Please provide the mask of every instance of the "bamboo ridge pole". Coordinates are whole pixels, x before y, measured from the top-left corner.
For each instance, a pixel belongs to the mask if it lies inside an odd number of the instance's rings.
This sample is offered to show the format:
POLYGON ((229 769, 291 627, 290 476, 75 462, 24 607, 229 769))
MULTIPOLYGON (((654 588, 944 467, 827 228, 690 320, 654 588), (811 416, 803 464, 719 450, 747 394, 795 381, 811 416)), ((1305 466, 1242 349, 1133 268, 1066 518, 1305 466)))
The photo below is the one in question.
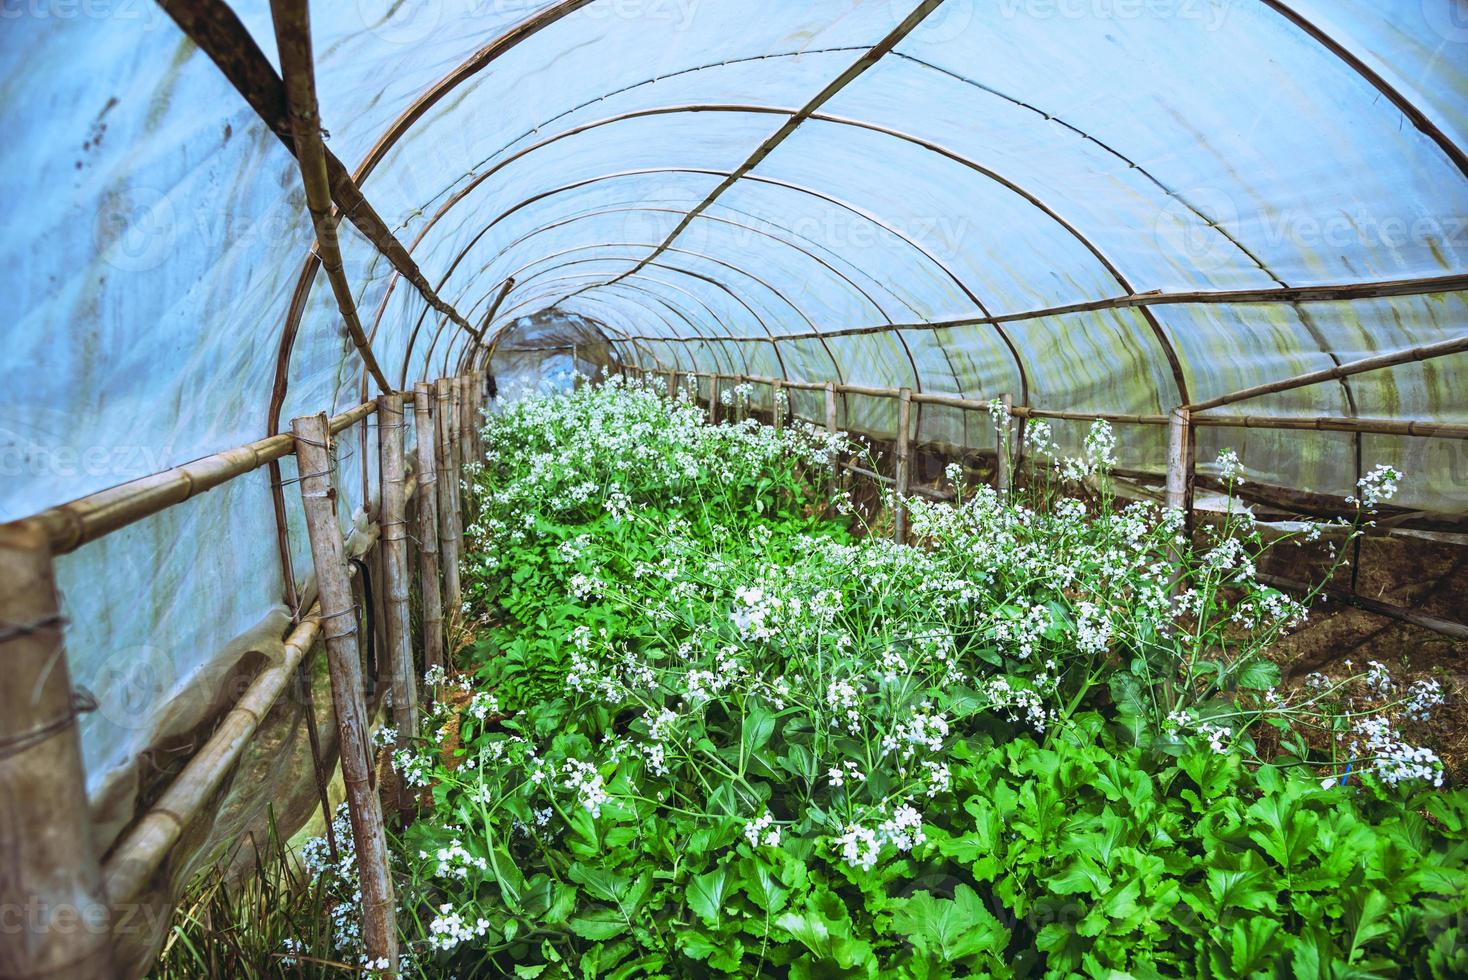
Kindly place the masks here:
POLYGON ((376 791, 359 650, 356 616, 338 520, 327 419, 324 415, 296 419, 292 422, 302 474, 300 484, 318 587, 322 629, 326 645, 339 737, 340 759, 358 865, 363 916, 362 936, 369 961, 386 961, 391 972, 397 972, 398 953, 395 905, 379 796, 376 791))
POLYGON ((435 443, 438 497, 439 539, 444 588, 443 601, 446 624, 454 622, 460 613, 462 600, 459 563, 460 527, 456 488, 459 476, 453 464, 452 435, 454 430, 452 413, 451 382, 447 379, 439 379, 435 384, 435 443))
POLYGON ((421 492, 418 502, 419 557, 423 615, 424 657, 425 669, 444 665, 443 614, 439 562, 438 482, 436 460, 437 431, 432 409, 433 397, 429 383, 418 382, 414 391, 416 442, 415 448, 421 492))
POLYGON ((346 279, 338 239, 338 216, 334 211, 316 94, 308 0, 270 0, 282 71, 295 152, 298 161, 317 244, 317 254, 328 279, 347 330, 366 368, 384 393, 395 390, 378 364, 359 318, 351 289, 346 279))
POLYGON ((407 546, 404 439, 404 403, 402 394, 394 393, 378 397, 378 435, 381 513, 379 522, 385 580, 387 652, 392 682, 394 724, 398 728, 400 748, 418 733, 418 712, 415 670, 410 628, 409 603, 410 594, 407 546))
POLYGON ((112 961, 111 922, 89 814, 77 716, 84 709, 71 685, 51 556, 45 536, 33 527, 0 526, 0 651, 6 675, 0 686, 0 847, 6 858, 0 880, 0 976, 12 980, 108 980, 116 975, 112 961))

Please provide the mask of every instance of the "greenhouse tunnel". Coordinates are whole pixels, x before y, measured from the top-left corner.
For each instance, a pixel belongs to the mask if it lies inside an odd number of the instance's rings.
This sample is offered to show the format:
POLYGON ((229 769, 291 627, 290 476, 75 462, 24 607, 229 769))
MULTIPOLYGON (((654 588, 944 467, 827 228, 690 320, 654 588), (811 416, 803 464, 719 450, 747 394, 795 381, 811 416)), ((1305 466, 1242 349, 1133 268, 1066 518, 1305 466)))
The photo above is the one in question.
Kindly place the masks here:
POLYGON ((326 686, 265 702, 203 806, 176 814, 160 802, 260 673, 301 658, 292 648, 321 595, 301 487, 317 477, 292 450, 293 419, 334 417, 335 509, 359 602, 364 578, 382 591, 381 544, 402 531, 381 520, 378 394, 406 391, 408 477, 423 492, 417 429, 416 384, 461 377, 465 415, 525 391, 643 371, 695 378, 700 393, 754 378, 755 410, 769 417, 784 385, 793 417, 823 422, 822 384, 841 385, 837 424, 884 446, 899 439, 900 391, 911 391, 911 444, 996 454, 990 416, 924 397, 1009 402, 1052 422, 1062 448, 1080 448, 1090 417, 1115 417, 1120 474, 1161 498, 1179 417, 1187 441, 1186 506, 1206 510, 1222 479, 1215 458, 1229 447, 1242 459, 1243 496, 1279 519, 1342 515, 1361 478, 1384 463, 1408 475, 1382 524, 1432 551, 1429 580, 1363 599, 1444 628, 1463 650, 1462 545, 1468 519, 1468 11, 1462 0, 1172 0, 1132 4, 962 0, 475 0, 316 2, 301 0, 6 4, 3 13, 4 374, 3 647, 28 649, 48 667, 0 683, 0 810, 10 892, 112 910, 112 929, 72 943, 35 929, 0 957, 3 976, 141 976, 163 945, 172 909, 201 868, 247 860, 233 842, 275 820, 288 835, 317 815, 339 744, 326 686))

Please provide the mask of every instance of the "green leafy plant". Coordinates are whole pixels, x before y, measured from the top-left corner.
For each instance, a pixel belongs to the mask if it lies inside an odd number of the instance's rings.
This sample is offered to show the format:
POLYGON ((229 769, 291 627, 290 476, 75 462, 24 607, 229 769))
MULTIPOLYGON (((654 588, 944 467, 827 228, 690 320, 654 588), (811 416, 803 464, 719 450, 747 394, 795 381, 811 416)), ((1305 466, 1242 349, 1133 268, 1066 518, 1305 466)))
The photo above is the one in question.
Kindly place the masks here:
MULTIPOLYGON (((1399 691, 1374 668, 1346 681, 1282 691, 1266 648, 1304 609, 1253 577, 1262 544, 1240 515, 1195 548, 1181 537, 1179 516, 1147 504, 1120 505, 1109 492, 1110 430, 1093 428, 1083 459, 1056 459, 1056 475, 1013 497, 956 482, 957 506, 912 503, 912 548, 867 534, 830 467, 833 454, 857 449, 808 425, 709 424, 686 397, 672 404, 647 387, 615 383, 514 403, 484 426, 490 456, 475 473, 466 578, 470 610, 484 626, 454 672, 424 678, 438 697, 415 744, 394 758, 403 779, 421 794, 421 813, 394 844, 407 972, 429 977, 1113 975, 1366 975, 1393 961, 1427 976, 1461 970, 1464 799, 1430 790, 1440 771, 1428 750, 1402 742, 1403 719, 1432 707, 1432 692, 1399 691), (1254 733, 1309 729, 1328 733, 1262 754, 1254 733)), ((328 863, 317 850, 311 865, 349 897, 352 855, 328 863)), ((332 953, 352 960, 351 930, 338 930, 332 953)))

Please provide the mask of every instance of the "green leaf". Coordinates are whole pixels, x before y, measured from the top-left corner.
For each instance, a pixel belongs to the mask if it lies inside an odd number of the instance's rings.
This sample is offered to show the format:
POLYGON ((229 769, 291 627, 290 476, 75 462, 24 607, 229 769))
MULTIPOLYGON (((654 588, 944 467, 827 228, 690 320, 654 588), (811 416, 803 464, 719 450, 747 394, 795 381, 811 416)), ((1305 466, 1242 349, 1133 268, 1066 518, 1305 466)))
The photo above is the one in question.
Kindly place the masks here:
POLYGON ((596 941, 604 941, 625 933, 628 927, 627 922, 618 909, 601 907, 592 910, 585 914, 571 917, 566 924, 578 936, 584 939, 596 941))
POLYGON ((701 875, 694 876, 689 882, 686 893, 686 899, 689 907, 708 925, 717 927, 723 920, 722 908, 727 884, 727 870, 722 867, 701 875))
POLYGON ((1280 924, 1275 920, 1262 916, 1252 916, 1234 923, 1230 936, 1230 964, 1235 975, 1247 975, 1263 968, 1276 960, 1279 951, 1275 940, 1280 930, 1280 924))
POLYGON ((1234 681, 1238 688, 1246 690, 1268 690, 1277 686, 1280 681, 1280 669, 1275 663, 1261 656, 1256 655, 1244 660, 1241 664, 1235 665, 1234 681))
POLYGON ((959 885, 952 900, 937 898, 928 892, 920 892, 906 900, 893 918, 893 929, 906 937, 922 952, 950 962, 985 952, 1001 955, 1009 942, 1009 932, 989 911, 975 891, 967 885, 959 885))

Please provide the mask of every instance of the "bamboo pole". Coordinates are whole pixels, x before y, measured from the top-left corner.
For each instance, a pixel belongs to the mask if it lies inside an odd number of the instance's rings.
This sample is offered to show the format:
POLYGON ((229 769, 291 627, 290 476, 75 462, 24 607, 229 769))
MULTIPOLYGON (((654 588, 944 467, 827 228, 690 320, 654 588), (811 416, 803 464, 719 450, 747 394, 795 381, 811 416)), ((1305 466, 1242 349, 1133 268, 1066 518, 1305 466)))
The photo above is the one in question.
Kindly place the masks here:
POLYGON ((1190 413, 1186 407, 1175 409, 1171 412, 1168 433, 1168 450, 1164 501, 1168 508, 1186 510, 1188 501, 1188 458, 1192 455, 1190 413))
POLYGON ((1194 426, 1323 431, 1338 431, 1352 433, 1400 435, 1425 438, 1468 439, 1468 424, 1427 422, 1412 420, 1386 419, 1362 417, 1296 417, 1261 415, 1238 415, 1194 414, 1192 420, 1194 426))
POLYGON ((392 685, 394 722, 399 732, 399 747, 404 745, 418 733, 418 711, 415 670, 410 628, 406 500, 406 463, 404 455, 404 403, 402 394, 394 393, 378 397, 378 439, 381 512, 379 516, 380 539, 383 559, 387 655, 392 685))
POLYGON ((782 407, 782 400, 784 396, 783 383, 781 379, 773 379, 771 383, 772 409, 772 419, 774 430, 778 433, 784 428, 784 411, 782 407))
POLYGON ((709 415, 709 421, 711 425, 717 425, 719 420, 720 377, 715 373, 710 378, 709 415))
POLYGON ((460 524, 456 490, 458 475, 453 463, 452 446, 453 420, 451 386, 449 379, 440 379, 435 383, 436 401, 435 417, 436 423, 435 449, 436 453, 440 555, 444 584, 443 597, 445 625, 455 622, 461 611, 461 587, 459 562, 460 524))
POLYGON ((1186 406, 1191 412, 1199 412, 1270 394, 1324 382, 1338 380, 1366 372, 1468 351, 1468 333, 1442 342, 1389 352, 1335 365, 1330 368, 1305 373, 1277 381, 1250 387, 1186 406))
POLYGON ((339 737, 340 758, 359 871, 363 920, 362 933, 367 959, 388 962, 389 972, 396 973, 398 953, 394 898, 379 797, 376 791, 357 635, 358 628, 337 513, 327 418, 324 414, 292 420, 302 474, 300 483, 317 582, 323 635, 325 640, 339 737))
POLYGON ((338 240, 339 214, 334 210, 316 93, 308 3, 304 0, 270 0, 293 140, 315 235, 319 260, 326 274, 346 329, 366 368, 384 394, 394 389, 378 364, 357 313, 354 297, 346 278, 338 240))
POLYGON ((1009 421, 1013 412, 1013 396, 1009 393, 1003 393, 998 397, 1003 409, 1003 422, 996 424, 997 451, 996 458, 996 475, 995 486, 1000 494, 1008 494, 1012 486, 1012 455, 1011 448, 1012 429, 1009 421))
POLYGON ((0 526, 0 654, 4 657, 5 680, 0 686, 0 850, 5 856, 0 879, 0 976, 12 980, 105 980, 116 975, 112 961, 111 924, 88 807, 76 714, 85 708, 71 686, 51 553, 45 536, 34 527, 0 526))
POLYGON ((904 387, 899 392, 898 429, 896 443, 896 466, 894 532, 896 542, 900 545, 908 543, 908 520, 906 504, 911 479, 910 440, 911 410, 911 389, 904 387))
MULTIPOLYGON (((826 434, 834 440, 837 433, 837 421, 835 421, 835 381, 826 381, 824 389, 825 393, 826 434)), ((832 449, 831 456, 831 476, 840 480, 841 475, 841 454, 832 449)))
POLYGON ((670 401, 676 401, 677 393, 677 381, 678 373, 675 367, 668 370, 667 392, 667 396, 670 401))
POLYGON ((414 391, 416 442, 415 450, 418 467, 419 485, 423 489, 418 502, 419 557, 423 613, 424 669, 445 665, 444 654, 443 612, 440 576, 439 525, 439 495, 437 471, 437 431, 433 409, 432 387, 427 382, 418 382, 414 391))
POLYGON ((1389 297, 1454 293, 1468 289, 1468 273, 1443 276, 1307 287, 1274 287, 1258 289, 1131 293, 1100 299, 994 315, 905 323, 895 323, 734 338, 724 335, 698 334, 670 337, 642 334, 625 334, 623 340, 653 340, 671 343, 737 342, 774 344, 799 340, 814 340, 888 333, 945 330, 968 326, 998 325, 1115 309, 1176 305, 1287 304, 1349 301, 1389 297))
MULTIPOLYGON (((286 87, 241 20, 223 0, 159 0, 159 4, 190 39, 204 52, 290 152, 297 152, 296 132, 290 115, 286 87)), ((332 152, 322 147, 331 193, 338 209, 436 311, 448 316, 473 335, 472 326, 432 288, 407 250, 361 193, 358 183, 370 170, 360 170, 355 178, 332 152)), ((307 274, 315 274, 308 263, 307 274)))
MULTIPOLYGON (((304 662, 320 633, 319 604, 296 626, 285 642, 281 659, 260 672, 219 724, 204 746, 195 754, 154 805, 137 821, 110 854, 103 868, 106 893, 114 907, 131 902, 141 891, 188 825, 197 817, 241 755, 261 723, 304 662)), ((314 713, 308 719, 308 728, 315 729, 314 713)))
MULTIPOLYGON (((1420 627, 1460 641, 1468 640, 1468 625, 1364 596, 1346 590, 1324 589, 1324 594, 1343 603, 1357 607, 1372 613, 1420 627)), ((1262 583, 1287 591, 1307 595, 1313 590, 1308 584, 1261 573, 1257 577, 1262 583)))

